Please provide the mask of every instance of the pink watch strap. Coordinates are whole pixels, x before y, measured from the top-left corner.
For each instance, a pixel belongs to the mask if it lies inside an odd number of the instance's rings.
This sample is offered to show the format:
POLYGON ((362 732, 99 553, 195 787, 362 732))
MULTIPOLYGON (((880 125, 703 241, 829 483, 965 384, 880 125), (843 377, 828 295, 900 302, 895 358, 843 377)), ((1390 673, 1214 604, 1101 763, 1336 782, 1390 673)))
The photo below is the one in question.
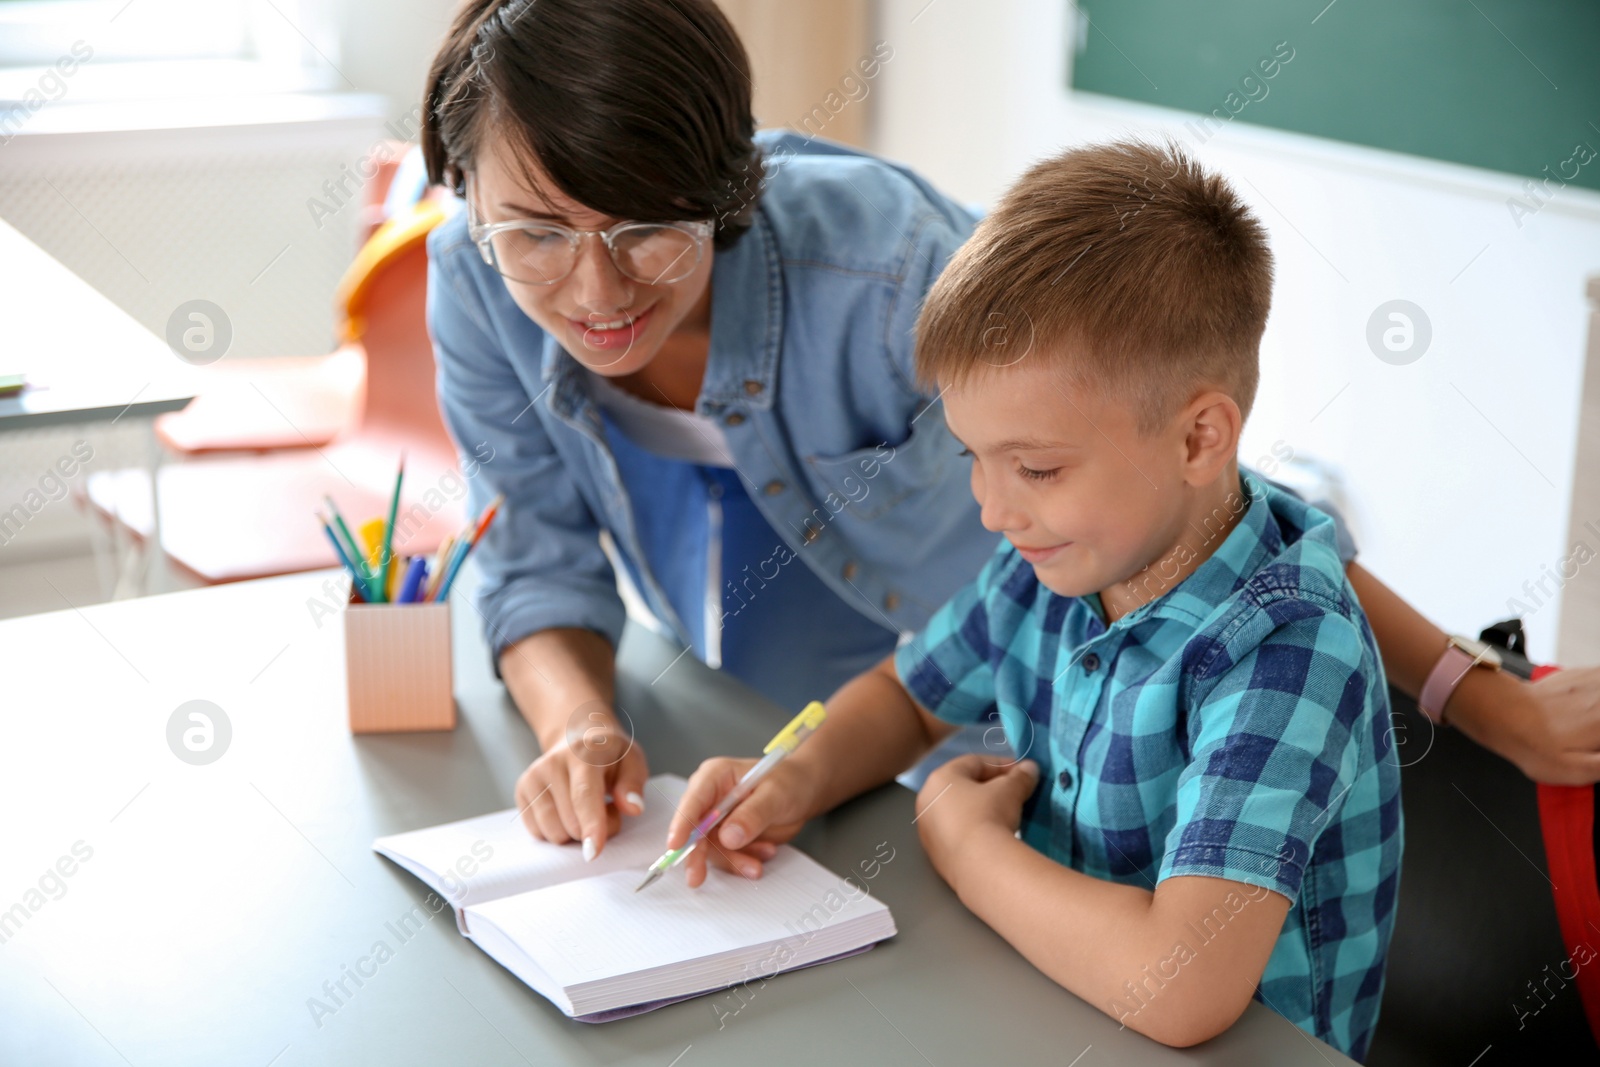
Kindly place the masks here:
POLYGON ((1435 665, 1424 683, 1418 698, 1418 707, 1427 718, 1436 725, 1443 725, 1443 712, 1445 705, 1457 686, 1474 664, 1474 657, 1452 643, 1447 648, 1435 665))

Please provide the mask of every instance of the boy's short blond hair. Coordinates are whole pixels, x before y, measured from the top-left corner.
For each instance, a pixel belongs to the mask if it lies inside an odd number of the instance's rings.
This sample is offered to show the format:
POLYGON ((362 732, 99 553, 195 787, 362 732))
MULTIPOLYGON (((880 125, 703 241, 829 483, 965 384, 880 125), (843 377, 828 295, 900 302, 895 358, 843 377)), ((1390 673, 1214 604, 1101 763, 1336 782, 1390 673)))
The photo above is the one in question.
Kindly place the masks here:
POLYGON ((957 385, 976 371, 1044 358, 1060 365, 1071 382, 1135 406, 1140 433, 1155 432, 1203 388, 1220 388, 1248 415, 1257 389, 1259 344, 1270 308, 1273 262, 1265 230, 1226 181, 1202 169, 1178 145, 1122 141, 1067 151, 1030 167, 953 258, 930 291, 917 323, 916 367, 924 382, 957 385))

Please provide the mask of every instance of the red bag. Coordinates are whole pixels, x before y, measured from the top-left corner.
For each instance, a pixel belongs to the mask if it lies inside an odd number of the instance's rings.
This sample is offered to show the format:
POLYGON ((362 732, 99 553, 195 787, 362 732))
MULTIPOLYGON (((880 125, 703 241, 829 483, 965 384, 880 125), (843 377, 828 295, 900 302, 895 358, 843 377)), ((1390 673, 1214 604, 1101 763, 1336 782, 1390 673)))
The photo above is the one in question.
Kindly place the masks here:
MULTIPOLYGON (((1568 951, 1567 968, 1571 970, 1592 1033, 1600 1043, 1600 880, 1597 876, 1597 856, 1600 852, 1600 820, 1597 816, 1595 786, 1538 785, 1538 800, 1543 840, 1560 929, 1568 951)), ((1536 681, 1560 668, 1549 666, 1534 668, 1533 677, 1536 681)))

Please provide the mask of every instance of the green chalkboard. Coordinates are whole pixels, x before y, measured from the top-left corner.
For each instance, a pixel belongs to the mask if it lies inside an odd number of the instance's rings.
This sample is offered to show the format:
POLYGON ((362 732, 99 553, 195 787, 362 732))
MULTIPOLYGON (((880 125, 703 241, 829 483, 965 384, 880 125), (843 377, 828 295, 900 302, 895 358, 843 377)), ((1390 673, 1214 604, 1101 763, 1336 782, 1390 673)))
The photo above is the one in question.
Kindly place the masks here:
POLYGON ((1082 0, 1077 10, 1071 88, 1195 112, 1189 135, 1204 140, 1228 122, 1245 122, 1500 171, 1538 181, 1536 196, 1554 196, 1566 184, 1600 190, 1600 7, 1598 0, 1333 0, 1082 0))

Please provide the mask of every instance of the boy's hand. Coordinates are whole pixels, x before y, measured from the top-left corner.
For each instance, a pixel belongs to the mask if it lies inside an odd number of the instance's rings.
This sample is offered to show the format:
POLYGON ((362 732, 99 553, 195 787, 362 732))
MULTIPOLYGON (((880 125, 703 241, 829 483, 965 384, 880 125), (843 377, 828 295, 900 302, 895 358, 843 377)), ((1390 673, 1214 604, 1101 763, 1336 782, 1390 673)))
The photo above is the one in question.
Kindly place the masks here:
POLYGON ((954 869, 962 848, 976 834, 989 830, 1001 830, 1010 836, 1020 827, 1022 806, 1038 784, 1039 767, 1032 759, 1001 767, 977 753, 954 758, 931 773, 916 799, 918 833, 934 867, 955 888, 954 869))
MULTIPOLYGON (((705 881, 707 862, 750 878, 760 877, 763 862, 774 857, 778 844, 787 841, 799 831, 810 814, 814 791, 807 774, 792 760, 786 760, 773 769, 684 862, 689 887, 697 887, 705 881)), ((669 850, 686 843, 695 824, 734 788, 739 779, 758 761, 754 759, 714 758, 706 760, 693 775, 670 825, 666 845, 669 850)))
POLYGON ((642 794, 649 772, 641 747, 619 726, 609 720, 581 729, 568 730, 568 736, 540 756, 518 779, 514 800, 530 834, 556 844, 582 840, 586 861, 599 854, 607 839, 619 830, 622 816, 643 813, 642 794), (607 793, 614 799, 606 804, 607 793))

